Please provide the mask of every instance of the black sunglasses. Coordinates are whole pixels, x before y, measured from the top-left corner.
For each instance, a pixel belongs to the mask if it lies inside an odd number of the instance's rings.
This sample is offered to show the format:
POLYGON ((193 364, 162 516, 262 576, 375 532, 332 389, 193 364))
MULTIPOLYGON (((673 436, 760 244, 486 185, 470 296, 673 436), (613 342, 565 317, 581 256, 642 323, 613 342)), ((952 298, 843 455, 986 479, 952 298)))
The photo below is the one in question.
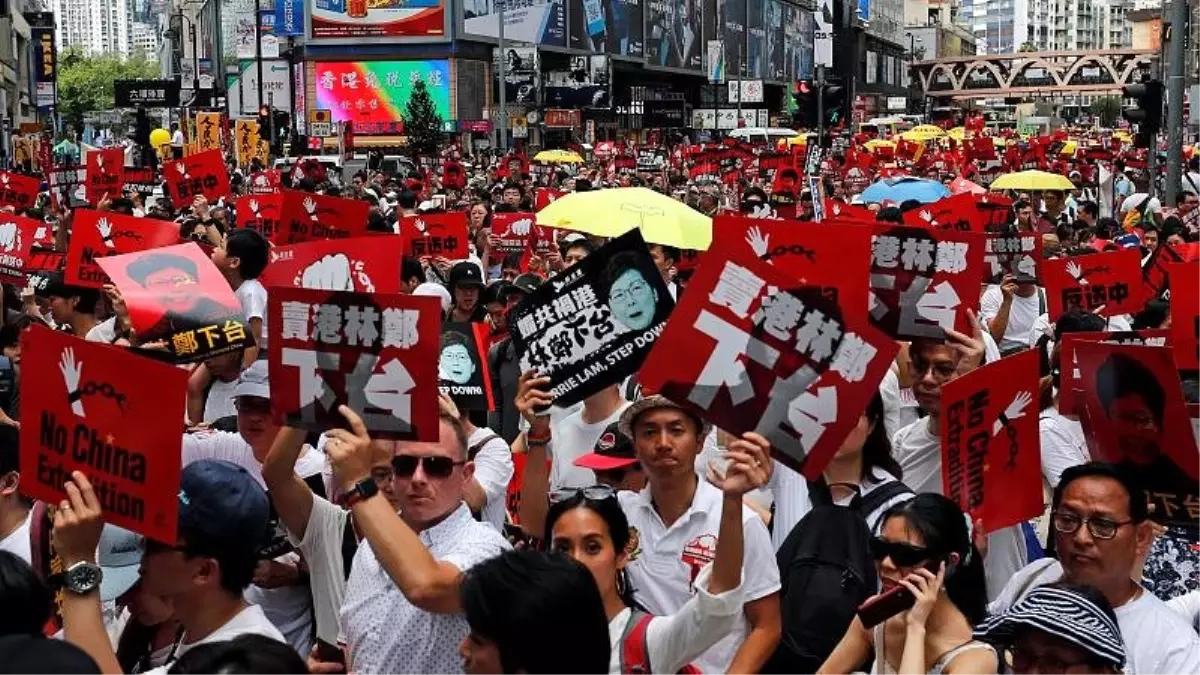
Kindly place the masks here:
POLYGON ((894 565, 898 567, 910 567, 918 565, 931 557, 929 550, 923 547, 916 547, 906 543, 890 542, 878 537, 871 537, 870 547, 873 558, 878 562, 890 557, 894 565))
POLYGON ((391 463, 395 476, 403 478, 412 478, 419 464, 428 477, 441 479, 450 476, 456 466, 464 465, 466 461, 457 461, 450 458, 441 456, 423 457, 403 455, 397 455, 392 458, 391 463))
POLYGON ((598 484, 589 487, 581 488, 564 488, 554 491, 549 494, 549 503, 554 504, 574 498, 578 495, 582 495, 585 499, 593 501, 600 501, 616 497, 616 490, 607 485, 598 484))

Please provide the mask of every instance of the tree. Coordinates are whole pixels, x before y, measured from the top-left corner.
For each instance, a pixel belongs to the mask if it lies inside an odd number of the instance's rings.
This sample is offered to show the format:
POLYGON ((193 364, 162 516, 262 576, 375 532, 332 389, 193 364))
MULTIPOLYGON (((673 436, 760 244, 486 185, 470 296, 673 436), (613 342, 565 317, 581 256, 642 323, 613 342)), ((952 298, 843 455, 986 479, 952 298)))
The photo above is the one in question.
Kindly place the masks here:
POLYGON ((419 79, 414 84, 404 115, 404 127, 409 147, 414 155, 432 155, 436 153, 443 136, 443 121, 436 109, 424 81, 419 79))
POLYGON ((67 123, 78 129, 82 129, 84 113, 114 109, 114 80, 122 79, 157 78, 161 76, 159 64, 142 58, 126 59, 114 54, 106 54, 98 56, 86 56, 74 50, 69 50, 60 56, 60 70, 58 74, 58 108, 67 123))
POLYGON ((1038 51, 1036 45, 1031 41, 1026 41, 1019 47, 1018 52, 1034 52, 1038 51))
POLYGON ((1090 107, 1090 112, 1098 118, 1100 126, 1106 128, 1113 128, 1120 117, 1123 106, 1121 98, 1116 96, 1105 96, 1094 101, 1090 107))

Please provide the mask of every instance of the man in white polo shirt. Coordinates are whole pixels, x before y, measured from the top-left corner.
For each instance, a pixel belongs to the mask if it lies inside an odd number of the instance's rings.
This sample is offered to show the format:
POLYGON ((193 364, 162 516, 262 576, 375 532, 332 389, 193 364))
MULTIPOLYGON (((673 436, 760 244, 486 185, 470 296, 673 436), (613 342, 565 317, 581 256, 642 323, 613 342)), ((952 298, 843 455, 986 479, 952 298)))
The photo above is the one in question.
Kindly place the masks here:
MULTIPOLYGON (((693 463, 712 427, 661 396, 651 396, 630 405, 620 417, 620 431, 634 440, 635 450, 649 480, 642 492, 618 492, 620 502, 633 531, 637 548, 631 553, 628 567, 638 600, 654 615, 675 614, 694 594, 693 582, 701 568, 714 559, 721 515, 722 492, 697 476, 693 463)), ((779 600, 780 580, 770 536, 762 520, 751 509, 744 507, 742 517, 744 530, 743 587, 746 600, 743 613, 732 632, 693 663, 705 673, 758 672, 777 646, 781 631, 779 600)))

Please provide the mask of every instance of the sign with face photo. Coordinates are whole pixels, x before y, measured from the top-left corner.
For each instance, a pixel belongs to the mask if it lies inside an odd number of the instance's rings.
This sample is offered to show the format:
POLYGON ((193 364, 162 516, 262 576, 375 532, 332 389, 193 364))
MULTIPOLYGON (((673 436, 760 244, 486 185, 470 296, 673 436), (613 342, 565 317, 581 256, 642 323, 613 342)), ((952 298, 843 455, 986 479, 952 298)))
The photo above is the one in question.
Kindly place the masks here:
POLYGON ((1092 458, 1118 464, 1144 489, 1155 508, 1152 516, 1155 520, 1186 527, 1195 535, 1199 513, 1197 481, 1200 476, 1200 455, 1182 394, 1182 387, 1170 348, 1083 342, 1076 347, 1082 379, 1083 410, 1081 420, 1092 458))
POLYGON ((482 323, 447 322, 442 325, 441 341, 439 346, 438 373, 440 393, 448 394, 460 410, 491 410, 495 409, 486 353, 488 342, 488 326, 482 323))
POLYGON ((634 229, 614 239, 578 263, 551 278, 512 310, 509 326, 522 371, 533 369, 551 378, 550 390, 559 406, 568 406, 637 372, 666 323, 674 303, 639 231, 634 229))
POLYGON ((126 303, 134 330, 142 344, 162 341, 176 362, 193 362, 230 352, 239 352, 254 341, 247 332, 240 303, 224 277, 201 248, 193 242, 146 251, 99 259, 97 262, 117 287, 126 303))

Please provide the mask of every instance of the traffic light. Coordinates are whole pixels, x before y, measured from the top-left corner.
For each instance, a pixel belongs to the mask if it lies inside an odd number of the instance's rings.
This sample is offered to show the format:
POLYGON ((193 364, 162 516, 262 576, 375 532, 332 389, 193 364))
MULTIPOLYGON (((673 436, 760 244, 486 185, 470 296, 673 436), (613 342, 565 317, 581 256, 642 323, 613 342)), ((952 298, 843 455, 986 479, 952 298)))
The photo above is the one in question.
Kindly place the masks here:
POLYGON ((271 112, 272 116, 274 137, 271 140, 272 149, 275 154, 282 157, 284 144, 290 135, 290 115, 285 111, 276 109, 271 112))
POLYGON ((139 107, 136 113, 134 135, 135 143, 140 146, 145 147, 150 145, 150 138, 151 127, 148 116, 144 108, 139 107))
POLYGON ((262 139, 267 139, 269 135, 271 110, 269 106, 263 105, 259 107, 258 115, 259 137, 262 139))
POLYGON ((823 120, 825 125, 830 127, 838 125, 846 116, 846 89, 840 85, 825 83, 823 90, 823 106, 825 119, 823 120))
POLYGON ((805 129, 814 129, 817 125, 817 109, 815 92, 806 80, 795 80, 791 94, 792 105, 793 125, 805 129))
POLYGON ((1125 120, 1138 125, 1138 131, 1135 137, 1135 147, 1150 148, 1156 145, 1155 140, 1162 126, 1163 116, 1164 84, 1157 80, 1148 80, 1142 83, 1123 86, 1123 96, 1135 99, 1135 107, 1124 109, 1122 114, 1125 120))

